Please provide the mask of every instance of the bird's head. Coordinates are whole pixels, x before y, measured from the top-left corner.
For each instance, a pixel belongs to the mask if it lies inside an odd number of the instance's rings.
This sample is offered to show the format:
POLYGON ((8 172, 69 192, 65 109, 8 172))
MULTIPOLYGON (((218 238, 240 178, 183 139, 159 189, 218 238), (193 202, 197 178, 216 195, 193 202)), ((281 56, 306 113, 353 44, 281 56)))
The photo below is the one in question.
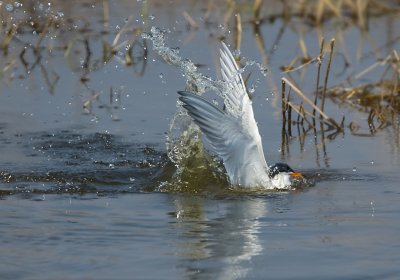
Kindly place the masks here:
POLYGON ((291 167, 284 163, 277 163, 271 166, 270 166, 268 170, 268 174, 273 184, 276 188, 290 188, 293 184, 294 182, 299 181, 303 181, 303 175, 299 172, 294 171, 291 167))

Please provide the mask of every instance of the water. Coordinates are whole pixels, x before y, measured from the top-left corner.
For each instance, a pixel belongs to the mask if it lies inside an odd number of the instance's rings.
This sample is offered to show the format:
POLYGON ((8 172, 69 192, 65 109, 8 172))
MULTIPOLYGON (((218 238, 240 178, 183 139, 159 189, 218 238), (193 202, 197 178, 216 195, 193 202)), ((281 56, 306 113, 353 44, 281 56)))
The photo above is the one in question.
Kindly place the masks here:
POLYGON ((395 278, 398 273, 397 261, 399 224, 394 222, 398 216, 397 198, 398 194, 396 182, 386 185, 383 191, 361 186, 359 181, 344 181, 337 187, 336 179, 329 182, 320 182, 318 186, 305 192, 286 194, 225 196, 220 198, 189 194, 170 194, 150 193, 146 194, 68 195, 39 195, 34 199, 23 199, 17 196, 11 196, 2 201, 2 222, 1 233, 4 238, 1 246, 2 256, 7 256, 2 263, 1 278, 50 279, 58 278, 75 279, 90 279, 129 278, 135 275, 142 279, 152 278, 175 279, 188 278, 205 279, 211 277, 224 279, 263 278, 267 275, 279 279, 295 278, 306 279, 312 275, 318 278, 395 278), (33 248, 35 253, 29 255, 33 248))
MULTIPOLYGON (((400 165, 398 115, 394 116, 391 125, 368 137, 368 113, 327 100, 326 113, 335 118, 346 116, 345 132, 333 138, 309 133, 304 139, 294 136, 282 153, 280 109, 280 67, 299 54, 297 29, 301 26, 294 24, 279 37, 282 21, 261 25, 260 33, 266 45, 266 53, 259 50, 259 37, 253 34, 252 26, 244 23, 240 55, 246 65, 244 77, 250 72, 249 88, 254 88, 253 103, 268 162, 286 161, 314 183, 312 187, 290 192, 243 192, 230 190, 215 159, 204 154, 198 138, 178 138, 190 124, 180 117, 176 91, 185 89, 189 73, 197 73, 203 77, 215 77, 219 44, 217 37, 223 35, 232 45, 234 28, 222 22, 217 10, 206 14, 203 7, 186 3, 167 4, 135 2, 109 3, 109 22, 104 24, 105 4, 96 2, 70 7, 58 2, 33 5, 31 9, 39 19, 51 15, 61 20, 62 32, 55 28, 42 42, 41 61, 35 64, 35 52, 28 47, 23 56, 28 64, 26 68, 20 58, 22 44, 12 43, 1 61, 0 106, 0 191, 1 279, 266 279, 321 279, 395 279, 399 274, 399 169, 400 165), (170 48, 180 47, 175 53, 185 63, 193 62, 195 68, 183 69, 164 62, 151 43, 140 36, 141 31, 150 32, 152 25, 165 31, 165 45, 170 48), (122 44, 118 52, 104 61, 103 42, 122 44), (182 14, 186 10, 199 24, 198 30, 188 30, 182 14), (175 142, 192 140, 190 149, 168 150, 175 142), (124 27, 138 35, 135 40, 123 32, 116 41, 116 35, 124 27), (359 125, 358 137, 348 127, 351 120, 359 125), (127 54, 132 45, 132 65, 126 65, 127 54), (92 15, 88 25, 79 15, 92 15), (72 14, 76 20, 69 23, 72 14)), ((387 20, 373 19, 367 37, 383 43, 378 46, 366 42, 356 27, 342 30, 346 48, 341 48, 339 35, 330 84, 341 83, 351 72, 358 73, 374 62, 377 47, 383 58, 390 50, 390 45, 398 48, 398 29, 389 34, 381 31, 390 28, 390 23, 399 21, 388 16, 387 20), (349 68, 343 67, 346 58, 352 63, 349 68)), ((306 93, 312 92, 314 84, 313 64, 304 75, 292 74, 306 93)), ((318 54, 318 40, 314 32, 305 32, 304 39, 311 54, 318 54)), ((4 16, 23 17, 28 4, 14 6, 10 12, 3 3, 4 16)), ((38 37, 25 26, 16 40, 38 43, 38 37)), ((338 31, 331 26, 323 30, 326 39, 338 31)), ((374 73, 363 76, 363 83, 374 78, 374 73)), ((204 95, 213 98, 205 83, 204 95)))

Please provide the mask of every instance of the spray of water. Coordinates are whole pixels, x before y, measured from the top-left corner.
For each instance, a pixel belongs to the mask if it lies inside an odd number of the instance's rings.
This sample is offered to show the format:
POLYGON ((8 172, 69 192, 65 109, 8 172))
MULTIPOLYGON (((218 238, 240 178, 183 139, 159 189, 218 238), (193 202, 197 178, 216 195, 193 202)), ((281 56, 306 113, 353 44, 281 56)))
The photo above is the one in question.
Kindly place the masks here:
POLYGON ((219 93, 222 90, 223 84, 221 81, 216 81, 198 72, 197 68, 193 62, 186 58, 182 58, 179 54, 179 50, 175 48, 171 48, 166 45, 165 31, 162 30, 156 27, 152 27, 148 33, 143 33, 142 37, 151 41, 153 45, 153 50, 159 55, 168 63, 175 66, 180 68, 187 80, 187 83, 191 85, 196 92, 196 93, 201 94, 205 92, 205 91, 214 90, 219 93))
MULTIPOLYGON (((172 119, 167 136, 166 146, 169 159, 173 162, 176 168, 173 185, 187 186, 197 180, 201 180, 210 175, 221 180, 221 174, 224 174, 222 165, 214 158, 205 153, 201 139, 201 134, 199 128, 195 125, 182 106, 178 105, 177 111, 172 119)), ((151 41, 153 46, 153 51, 159 55, 165 62, 179 68, 186 79, 186 90, 193 92, 200 95, 207 91, 212 91, 222 98, 224 103, 225 109, 233 114, 238 114, 236 106, 231 106, 227 97, 226 99, 226 93, 232 90, 236 81, 228 82, 212 79, 200 73, 195 65, 191 60, 181 57, 178 49, 169 47, 166 43, 166 32, 156 27, 152 27, 149 32, 141 34, 143 38, 151 41)), ((257 64, 265 76, 265 68, 253 61, 246 61, 243 68, 238 69, 238 73, 243 73, 245 66, 257 64)))
MULTIPOLYGON (((199 128, 195 125, 182 107, 178 105, 177 110, 171 121, 166 141, 166 145, 168 156, 171 161, 175 165, 176 169, 173 176, 173 179, 169 185, 179 186, 179 188, 197 185, 202 185, 194 183, 199 180, 206 179, 203 177, 221 177, 222 172, 217 175, 215 171, 221 169, 220 164, 212 157, 205 153, 201 139, 201 134, 199 128)), ((181 57, 178 49, 174 49, 166 45, 165 32, 156 27, 152 27, 150 32, 142 34, 142 37, 151 41, 153 46, 153 50, 168 63, 179 68, 186 79, 186 90, 202 95, 204 92, 212 90, 221 95, 224 89, 224 82, 220 81, 216 81, 200 73, 195 65, 191 60, 181 57)))

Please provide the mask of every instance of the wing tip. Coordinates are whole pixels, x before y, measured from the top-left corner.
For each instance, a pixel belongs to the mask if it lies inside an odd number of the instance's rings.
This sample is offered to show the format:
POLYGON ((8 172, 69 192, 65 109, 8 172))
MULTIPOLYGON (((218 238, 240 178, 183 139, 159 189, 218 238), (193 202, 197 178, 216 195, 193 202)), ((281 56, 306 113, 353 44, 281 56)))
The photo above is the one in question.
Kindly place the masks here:
POLYGON ((229 49, 227 45, 224 41, 221 41, 222 47, 224 51, 228 51, 227 50, 229 51, 229 49))

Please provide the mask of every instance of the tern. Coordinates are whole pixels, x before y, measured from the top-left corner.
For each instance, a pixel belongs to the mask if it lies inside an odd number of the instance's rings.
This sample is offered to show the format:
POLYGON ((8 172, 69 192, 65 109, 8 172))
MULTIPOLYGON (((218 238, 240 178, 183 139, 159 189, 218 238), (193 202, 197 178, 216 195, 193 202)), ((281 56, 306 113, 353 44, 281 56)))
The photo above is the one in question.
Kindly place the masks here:
POLYGON ((263 150, 261 137, 254 116, 252 104, 238 66, 228 47, 222 42, 220 53, 221 74, 223 82, 226 86, 223 91, 224 105, 222 109, 197 94, 186 91, 179 91, 179 99, 189 115, 199 127, 210 145, 212 152, 221 158, 231 185, 246 188, 285 189, 290 189, 295 179, 303 178, 300 172, 296 172, 285 163, 279 163, 269 166, 266 161, 263 150))

